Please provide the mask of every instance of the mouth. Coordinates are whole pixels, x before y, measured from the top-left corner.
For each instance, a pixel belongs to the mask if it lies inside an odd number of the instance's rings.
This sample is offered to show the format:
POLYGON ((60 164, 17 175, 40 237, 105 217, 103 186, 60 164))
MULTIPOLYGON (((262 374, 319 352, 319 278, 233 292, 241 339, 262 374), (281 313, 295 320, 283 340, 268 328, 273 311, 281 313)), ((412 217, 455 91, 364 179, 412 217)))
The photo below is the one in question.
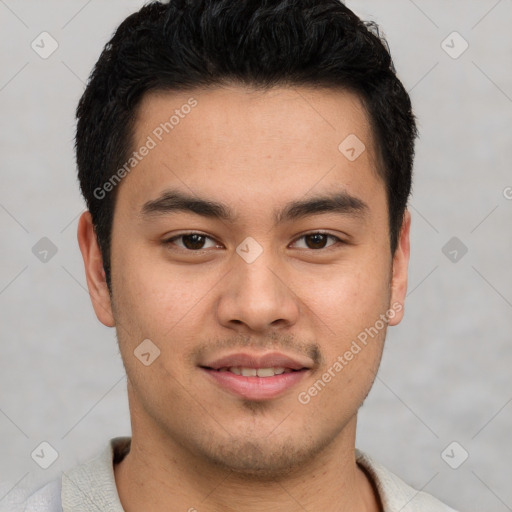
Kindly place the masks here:
POLYGON ((257 377, 264 378, 273 377, 276 375, 280 375, 284 373, 289 373, 301 370, 294 370, 289 368, 279 367, 260 368, 238 367, 224 367, 215 371, 224 372, 228 371, 236 375, 240 375, 244 377, 257 377))
POLYGON ((241 398, 258 401, 269 400, 277 397, 296 385, 309 373, 312 367, 312 362, 308 360, 302 360, 277 353, 270 353, 262 356, 247 354, 233 354, 199 366, 202 371, 217 385, 223 389, 241 398))

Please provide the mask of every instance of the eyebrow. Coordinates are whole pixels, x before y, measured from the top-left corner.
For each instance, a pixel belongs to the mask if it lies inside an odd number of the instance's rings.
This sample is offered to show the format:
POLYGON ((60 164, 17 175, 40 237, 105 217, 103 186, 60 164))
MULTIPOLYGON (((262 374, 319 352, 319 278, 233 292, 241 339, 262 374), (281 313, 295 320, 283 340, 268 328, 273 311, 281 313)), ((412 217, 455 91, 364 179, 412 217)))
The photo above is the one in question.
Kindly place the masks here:
MULTIPOLYGON (((360 199, 343 191, 331 194, 315 196, 307 199, 290 202, 281 209, 274 212, 274 221, 275 225, 300 219, 312 215, 327 213, 333 213, 353 217, 365 218, 369 211, 369 205, 360 199)), ((178 190, 166 190, 158 198, 148 201, 142 206, 141 213, 142 218, 153 218, 170 214, 176 212, 187 212, 196 214, 204 217, 222 220, 231 223, 235 223, 238 217, 229 205, 191 195, 178 190)))

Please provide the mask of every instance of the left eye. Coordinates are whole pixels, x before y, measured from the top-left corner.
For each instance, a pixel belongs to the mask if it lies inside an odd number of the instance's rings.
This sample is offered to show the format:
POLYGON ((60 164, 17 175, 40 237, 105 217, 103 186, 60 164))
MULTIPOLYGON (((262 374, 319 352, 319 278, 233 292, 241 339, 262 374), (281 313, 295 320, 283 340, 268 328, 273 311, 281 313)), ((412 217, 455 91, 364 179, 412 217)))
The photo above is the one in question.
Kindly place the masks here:
POLYGON ((217 245, 213 239, 205 235, 198 233, 190 233, 188 234, 184 234, 173 237, 165 241, 166 244, 174 243, 181 248, 195 251, 205 249, 210 247, 214 247, 217 245), (211 241, 211 245, 205 246, 206 239, 211 241), (182 239, 182 244, 175 242, 182 239))
POLYGON ((305 247, 300 248, 313 249, 323 249, 341 241, 338 237, 324 233, 319 232, 317 233, 312 233, 304 235, 296 240, 305 240, 305 247), (334 243, 327 245, 328 238, 334 240, 334 243))

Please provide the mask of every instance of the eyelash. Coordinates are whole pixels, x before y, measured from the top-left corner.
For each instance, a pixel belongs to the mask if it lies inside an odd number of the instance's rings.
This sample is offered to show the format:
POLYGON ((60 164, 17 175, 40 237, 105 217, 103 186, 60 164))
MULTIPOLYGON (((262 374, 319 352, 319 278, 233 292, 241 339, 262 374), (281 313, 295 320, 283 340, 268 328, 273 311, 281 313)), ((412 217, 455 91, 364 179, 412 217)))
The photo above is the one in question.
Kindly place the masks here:
MULTIPOLYGON (((331 239, 335 240, 335 243, 323 248, 318 249, 302 248, 300 250, 306 250, 318 252, 322 251, 326 251, 336 247, 342 244, 346 244, 346 242, 336 236, 326 232, 320 231, 314 231, 306 233, 295 239, 293 243, 308 236, 317 235, 317 234, 324 235, 331 239)), ((165 246, 173 245, 175 240, 182 238, 186 236, 194 235, 198 235, 207 239, 214 241, 212 237, 199 232, 185 232, 167 239, 162 242, 165 246)), ((178 249, 186 252, 195 253, 202 253, 208 250, 209 248, 204 249, 200 249, 194 250, 181 247, 178 247, 178 249)))

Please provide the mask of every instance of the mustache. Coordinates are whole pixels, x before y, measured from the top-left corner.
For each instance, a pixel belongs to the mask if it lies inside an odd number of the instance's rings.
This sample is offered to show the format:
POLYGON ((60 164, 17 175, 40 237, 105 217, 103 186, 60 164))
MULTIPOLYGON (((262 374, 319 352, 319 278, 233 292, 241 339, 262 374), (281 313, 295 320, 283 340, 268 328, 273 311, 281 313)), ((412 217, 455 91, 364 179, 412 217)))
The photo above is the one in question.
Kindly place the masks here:
POLYGON ((305 355, 311 359, 317 368, 322 364, 324 359, 318 344, 314 342, 310 342, 298 341, 293 335, 283 335, 276 333, 271 333, 263 337, 259 337, 241 334, 234 335, 228 338, 214 338, 209 341, 196 346, 190 355, 190 362, 193 364, 202 359, 207 355, 214 353, 235 349, 271 349, 277 351, 283 351, 290 354, 305 355))

